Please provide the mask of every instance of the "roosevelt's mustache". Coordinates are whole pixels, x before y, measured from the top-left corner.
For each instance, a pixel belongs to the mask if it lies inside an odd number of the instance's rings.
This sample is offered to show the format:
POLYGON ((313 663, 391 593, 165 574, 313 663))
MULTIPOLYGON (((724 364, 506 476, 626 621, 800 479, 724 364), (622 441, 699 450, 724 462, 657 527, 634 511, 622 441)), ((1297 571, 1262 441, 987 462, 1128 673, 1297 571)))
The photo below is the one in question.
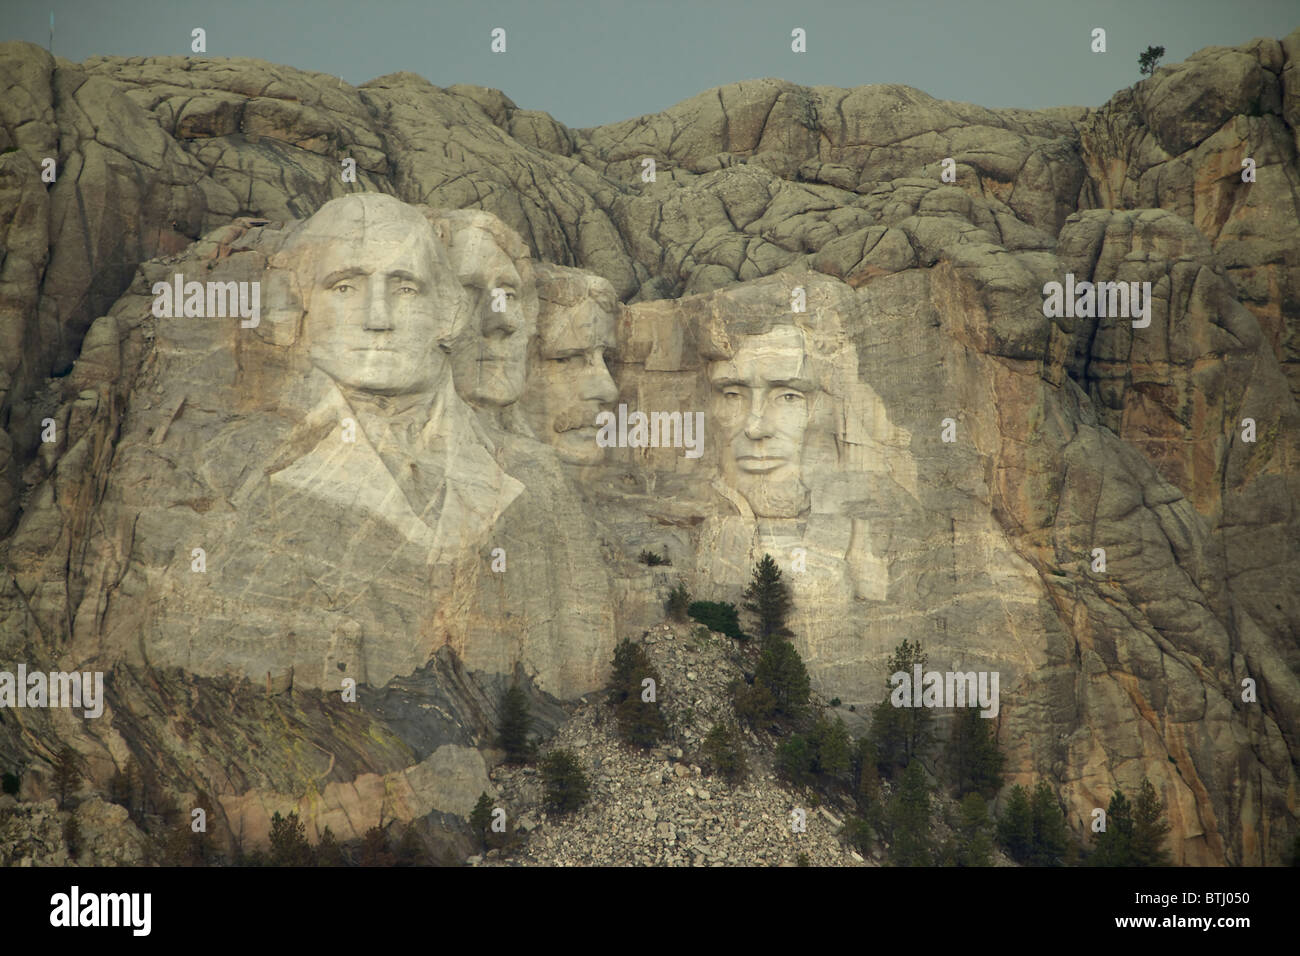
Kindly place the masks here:
POLYGON ((576 407, 572 406, 564 409, 557 414, 553 422, 553 430, 557 433, 584 428, 596 428, 595 417, 602 406, 594 403, 589 407, 576 407))

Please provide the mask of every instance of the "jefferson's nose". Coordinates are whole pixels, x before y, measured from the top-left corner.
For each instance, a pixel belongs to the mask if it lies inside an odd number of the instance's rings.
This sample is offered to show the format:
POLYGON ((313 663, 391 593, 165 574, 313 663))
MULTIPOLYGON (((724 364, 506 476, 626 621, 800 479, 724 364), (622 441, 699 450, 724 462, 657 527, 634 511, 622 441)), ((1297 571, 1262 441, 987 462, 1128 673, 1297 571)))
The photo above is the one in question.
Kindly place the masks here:
POLYGON ((496 311, 492 308, 493 302, 493 293, 489 290, 484 301, 484 316, 482 322, 482 331, 485 336, 492 333, 507 335, 517 332, 522 326, 522 310, 516 300, 506 298, 506 308, 502 311, 496 311))

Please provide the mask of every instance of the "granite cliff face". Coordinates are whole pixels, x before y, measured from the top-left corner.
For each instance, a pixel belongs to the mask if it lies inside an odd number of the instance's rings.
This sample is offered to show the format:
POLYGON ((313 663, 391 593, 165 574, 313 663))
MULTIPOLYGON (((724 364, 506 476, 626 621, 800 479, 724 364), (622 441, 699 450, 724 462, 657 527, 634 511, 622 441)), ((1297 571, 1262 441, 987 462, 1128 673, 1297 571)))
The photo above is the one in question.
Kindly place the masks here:
POLYGON ((74 65, 26 44, 0 45, 0 531, 0 665, 105 671, 109 706, 93 721, 56 709, 0 710, 0 757, 41 797, 52 753, 71 742, 100 790, 131 756, 168 790, 207 802, 231 841, 261 842, 272 811, 302 808, 309 827, 351 839, 382 820, 425 818, 454 828, 487 782, 498 693, 522 677, 547 728, 564 720, 562 704, 601 686, 615 640, 657 622, 668 588, 681 579, 697 596, 736 601, 756 557, 771 552, 794 586, 796 643, 820 692, 864 709, 881 697, 883 660, 902 638, 922 639, 935 669, 1000 672, 999 738, 1015 780, 1052 780, 1079 832, 1112 791, 1150 777, 1168 806, 1176 863, 1278 863, 1296 830, 1300 715, 1298 523, 1300 30, 1283 40, 1204 50, 1092 109, 988 110, 889 85, 845 90, 761 80, 714 89, 654 116, 578 131, 477 86, 441 89, 407 73, 352 88, 335 78, 249 60, 102 57, 74 65), (1127 282, 1149 291, 1144 315, 1044 314, 1048 283, 1127 282), (184 313, 190 283, 260 283, 257 317, 184 313), (664 414, 665 447, 644 447, 619 409, 664 414), (597 441, 597 413, 613 412, 618 448, 597 441), (638 564, 641 549, 668 550, 671 569, 638 564), (180 274, 172 316, 156 306, 180 274))

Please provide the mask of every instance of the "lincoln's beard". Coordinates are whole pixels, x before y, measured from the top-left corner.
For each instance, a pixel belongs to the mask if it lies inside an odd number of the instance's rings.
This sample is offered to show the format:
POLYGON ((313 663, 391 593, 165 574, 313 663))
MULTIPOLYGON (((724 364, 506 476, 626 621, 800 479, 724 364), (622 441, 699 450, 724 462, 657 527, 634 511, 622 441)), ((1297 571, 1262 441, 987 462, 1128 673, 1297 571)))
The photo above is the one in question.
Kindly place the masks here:
POLYGON ((778 518, 800 516, 810 508, 809 490, 801 480, 797 472, 791 472, 780 476, 752 475, 737 473, 732 475, 734 486, 746 499, 756 516, 778 518))

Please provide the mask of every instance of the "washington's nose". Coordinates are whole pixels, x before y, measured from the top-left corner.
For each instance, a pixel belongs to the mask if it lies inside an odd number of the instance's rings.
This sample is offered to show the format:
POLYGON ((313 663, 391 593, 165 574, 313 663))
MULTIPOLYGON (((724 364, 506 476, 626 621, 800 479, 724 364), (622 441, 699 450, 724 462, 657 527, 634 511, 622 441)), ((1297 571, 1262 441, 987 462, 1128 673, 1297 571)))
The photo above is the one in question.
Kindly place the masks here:
POLYGON ((371 282, 364 325, 365 329, 378 331, 389 330, 393 328, 387 294, 384 284, 379 282, 371 282))

